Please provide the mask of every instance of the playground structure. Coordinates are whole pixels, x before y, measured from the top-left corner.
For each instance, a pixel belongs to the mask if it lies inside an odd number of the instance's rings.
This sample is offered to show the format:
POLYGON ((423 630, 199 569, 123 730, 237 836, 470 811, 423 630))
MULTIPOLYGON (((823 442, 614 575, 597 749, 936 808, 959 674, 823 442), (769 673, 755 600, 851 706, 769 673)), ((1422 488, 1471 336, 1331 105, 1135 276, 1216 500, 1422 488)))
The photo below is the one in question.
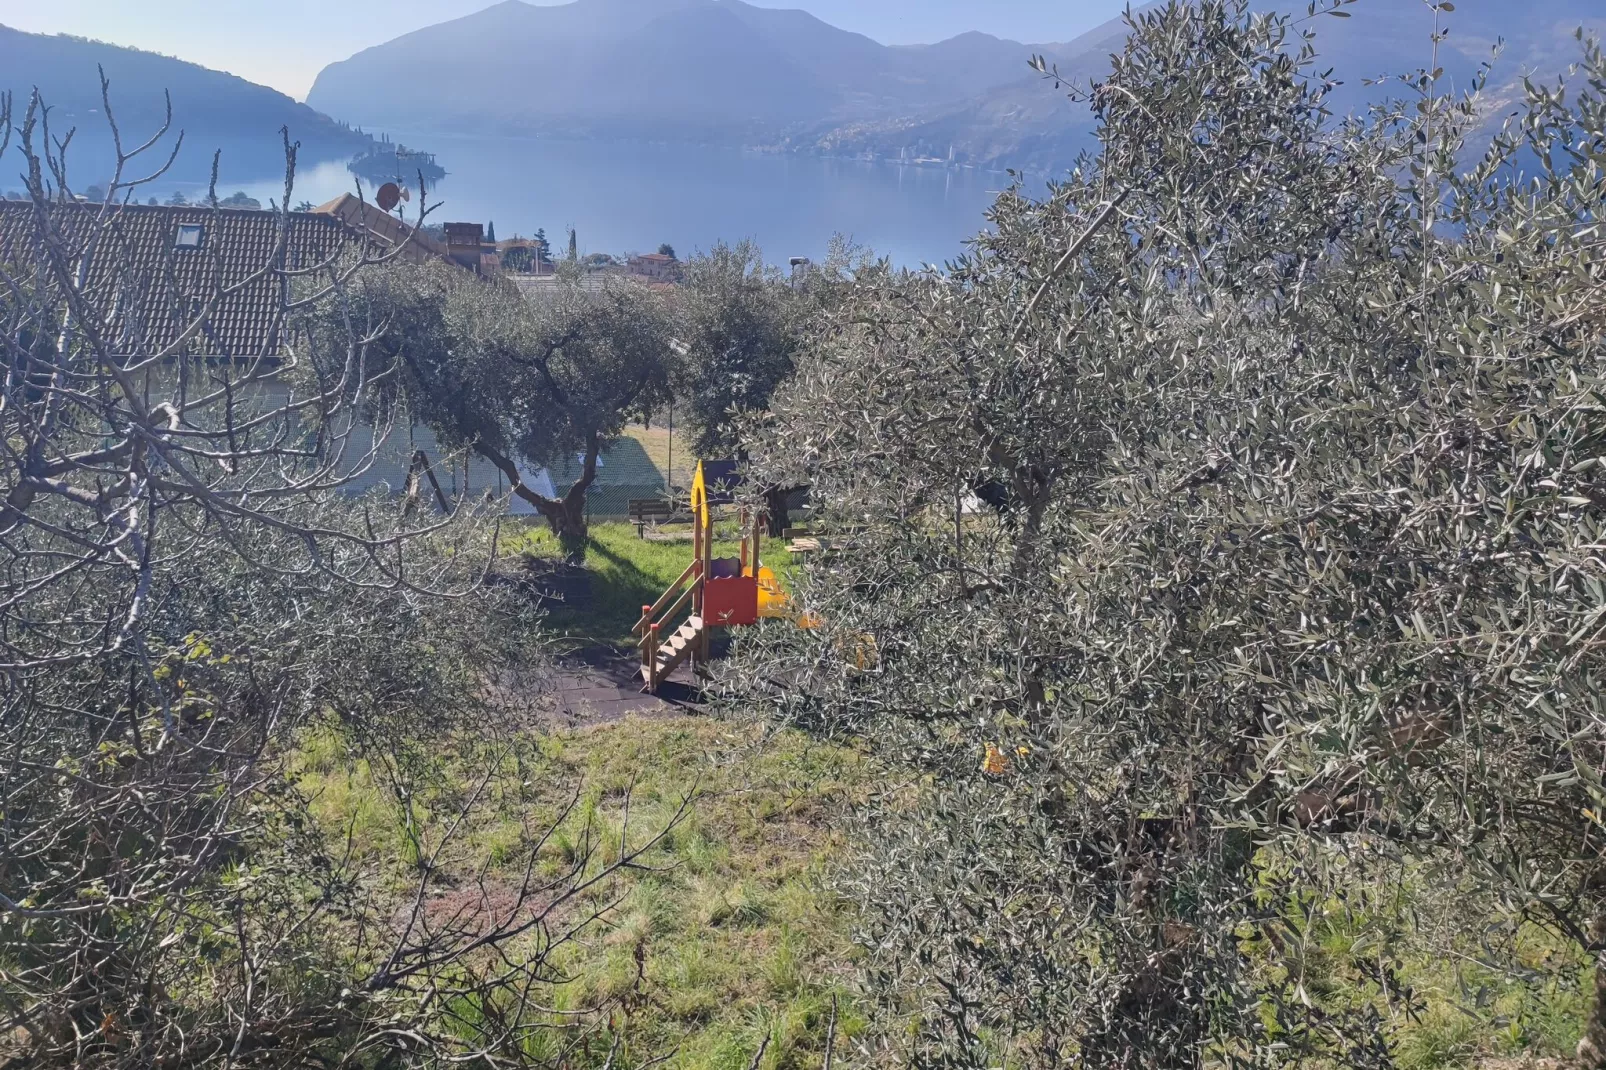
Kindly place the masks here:
POLYGON ((690 508, 693 530, 693 561, 679 578, 652 606, 646 606, 635 628, 642 659, 641 673, 647 691, 655 693, 675 670, 689 659, 698 672, 710 657, 712 632, 717 628, 752 626, 761 619, 789 617, 788 600, 772 570, 762 564, 760 556, 764 517, 761 512, 740 509, 740 549, 738 558, 720 559, 713 558, 714 518, 701 462, 691 483, 690 508))

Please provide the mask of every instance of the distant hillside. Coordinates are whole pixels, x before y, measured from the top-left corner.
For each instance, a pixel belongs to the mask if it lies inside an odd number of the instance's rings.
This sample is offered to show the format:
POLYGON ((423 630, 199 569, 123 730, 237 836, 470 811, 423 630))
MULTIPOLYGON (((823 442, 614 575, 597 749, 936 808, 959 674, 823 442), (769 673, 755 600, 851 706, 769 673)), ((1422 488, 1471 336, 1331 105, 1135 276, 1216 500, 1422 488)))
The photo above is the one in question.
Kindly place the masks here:
POLYGON ((934 46, 895 49, 829 25, 804 12, 756 7, 738 0, 581 0, 558 6, 536 6, 509 0, 477 13, 402 36, 325 68, 307 98, 311 106, 364 123, 430 131, 528 132, 692 138, 753 142, 805 124, 889 116, 948 105, 1022 78, 1030 48, 974 33, 934 46))
MULTIPOLYGON (((1085 106, 1075 104, 1027 66, 1032 55, 1044 55, 1067 78, 1084 81, 1100 78, 1108 69, 1111 54, 1120 50, 1129 30, 1124 18, 1115 18, 1067 43, 1031 46, 993 39, 992 50, 1002 59, 1007 49, 1016 56, 1009 81, 983 88, 963 101, 919 111, 843 124, 828 122, 793 132, 780 146, 791 151, 848 156, 869 156, 910 161, 933 160, 1000 169, 1010 167, 1045 171, 1063 168, 1091 143, 1092 118, 1085 106)), ((950 52, 955 42, 922 47, 933 53, 950 52)), ((951 65, 963 63, 963 56, 953 55, 951 65)))
MULTIPOLYGON (((175 128, 185 131, 185 150, 173 176, 194 180, 204 176, 213 151, 223 148, 228 172, 235 174, 282 166, 281 127, 288 127, 292 138, 302 142, 307 159, 349 155, 371 146, 372 140, 283 94, 235 76, 165 56, 64 35, 31 34, 0 26, 0 90, 11 91, 18 120, 36 86, 51 109, 51 129, 58 134, 77 128, 68 163, 83 185, 102 180, 111 160, 110 140, 102 110, 97 64, 104 68, 112 89, 112 103, 125 143, 142 141, 160 127, 164 113, 164 89, 171 94, 175 128)), ((15 185, 16 168, 0 160, 0 184, 15 185)))
MULTIPOLYGON (((1028 76, 981 93, 959 105, 846 124, 824 122, 811 129, 795 132, 784 143, 790 150, 891 158, 931 156, 983 167, 1013 167, 1042 171, 1061 169, 1091 142, 1092 116, 1038 76, 1028 76)), ((1510 0, 1456 0, 1455 11, 1442 16, 1448 33, 1437 58, 1453 85, 1465 88, 1498 42, 1505 42, 1486 96, 1492 120, 1520 96, 1524 75, 1556 80, 1581 54, 1573 33, 1581 26, 1606 33, 1606 5, 1599 0, 1539 0, 1521 5, 1510 0)), ((1346 10, 1351 18, 1319 17, 1314 24, 1322 69, 1330 66, 1345 84, 1334 100, 1340 111, 1357 108, 1385 93, 1400 94, 1399 83, 1367 87, 1366 79, 1431 67, 1433 14, 1416 0, 1359 0, 1346 10)), ((1063 75, 1085 83, 1103 77, 1128 32, 1124 19, 1116 19, 1074 41, 1047 49, 1063 75)), ((1256 9, 1304 12, 1306 0, 1254 0, 1256 9)))
MULTIPOLYGON (((553 133, 574 136, 700 140, 809 153, 942 160, 987 167, 1015 166, 1044 172, 1064 168, 1089 141, 1091 116, 1026 68, 1031 53, 1047 54, 1068 77, 1100 78, 1127 31, 1119 18, 1067 44, 1031 45, 972 32, 934 45, 889 47, 831 26, 804 12, 755 7, 740 0, 585 0, 540 7, 509 0, 481 12, 403 36, 324 69, 308 98, 313 107, 365 123, 426 131, 553 133)), ((1463 84, 1500 37, 1508 43, 1496 76, 1497 96, 1513 97, 1525 72, 1553 78, 1579 54, 1570 32, 1579 25, 1606 26, 1602 0, 1458 0, 1440 62, 1463 84)), ((1432 14, 1418 0, 1358 0, 1349 19, 1322 17, 1317 24, 1323 56, 1352 86, 1339 102, 1346 108, 1361 103, 1363 78, 1428 65, 1432 14)), ((1304 10, 1306 0, 1256 0, 1257 6, 1304 10)))

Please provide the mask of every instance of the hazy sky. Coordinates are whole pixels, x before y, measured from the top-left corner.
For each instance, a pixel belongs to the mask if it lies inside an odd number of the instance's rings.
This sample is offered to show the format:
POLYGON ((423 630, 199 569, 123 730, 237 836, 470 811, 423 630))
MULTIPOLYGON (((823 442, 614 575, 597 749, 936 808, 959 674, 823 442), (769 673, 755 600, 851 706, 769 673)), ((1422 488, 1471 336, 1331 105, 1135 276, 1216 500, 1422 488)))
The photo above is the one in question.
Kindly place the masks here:
MULTIPOLYGON (((164 53, 231 72, 303 99, 322 66, 409 31, 489 7, 489 0, 163 0, 0 0, 0 23, 31 32, 65 32, 164 53)), ((802 7, 831 23, 889 43, 929 42, 974 29, 1029 42, 1064 41, 1120 13, 1125 0, 752 0, 764 7, 802 7)))

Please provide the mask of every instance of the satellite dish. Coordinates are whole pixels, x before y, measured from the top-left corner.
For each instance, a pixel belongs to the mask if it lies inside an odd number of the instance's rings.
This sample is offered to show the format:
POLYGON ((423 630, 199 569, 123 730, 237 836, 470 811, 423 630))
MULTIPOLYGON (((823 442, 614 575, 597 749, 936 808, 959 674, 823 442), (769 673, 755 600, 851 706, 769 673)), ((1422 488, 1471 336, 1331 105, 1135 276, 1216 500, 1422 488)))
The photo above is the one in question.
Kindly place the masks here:
POLYGON ((410 189, 404 186, 400 188, 400 196, 402 203, 410 202, 410 189))
POLYGON ((387 182, 377 190, 377 204, 383 211, 388 212, 395 208, 401 199, 401 190, 395 182, 387 182))

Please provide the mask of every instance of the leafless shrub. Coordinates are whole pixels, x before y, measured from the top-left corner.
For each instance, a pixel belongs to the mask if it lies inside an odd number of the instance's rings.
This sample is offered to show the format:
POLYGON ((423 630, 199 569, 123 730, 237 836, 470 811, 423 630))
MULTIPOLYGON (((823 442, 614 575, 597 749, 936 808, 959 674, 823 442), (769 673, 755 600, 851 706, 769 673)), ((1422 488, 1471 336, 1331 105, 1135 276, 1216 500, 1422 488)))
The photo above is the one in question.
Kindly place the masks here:
MULTIPOLYGON (((636 865, 657 840, 650 831, 604 859, 596 829, 583 826, 564 866, 537 865, 554 824, 528 827, 517 859, 492 872, 470 834, 489 797, 525 782, 521 722, 486 694, 495 671, 541 658, 529 612, 481 585, 496 542, 494 527, 467 502, 442 517, 402 500, 353 496, 350 485, 378 455, 386 429, 374 398, 396 374, 395 355, 373 346, 389 324, 353 306, 351 289, 371 270, 407 252, 352 235, 308 258, 284 209, 253 217, 274 229, 268 256, 243 266, 202 245, 186 267, 135 260, 133 192, 163 174, 166 162, 129 177, 165 132, 126 152, 104 91, 119 159, 103 205, 73 203, 65 150, 37 96, 15 128, 5 100, 0 130, 28 164, 28 214, 0 249, 0 868, 0 1066, 258 1066, 545 1065, 592 1041, 591 1026, 550 1009, 557 951, 608 909, 609 875, 636 865), (356 825, 331 829, 307 794, 303 748, 317 733, 333 734, 347 758, 375 768, 403 822, 413 887, 403 896, 352 854, 356 825), (443 744, 454 741, 469 773, 428 826, 414 812, 419 778, 437 776, 443 744), (242 300, 261 313, 247 349, 230 339, 227 319, 242 300)), ((284 206, 293 197, 294 147, 288 144, 284 206)), ((208 228, 224 224, 213 194, 208 228)))

